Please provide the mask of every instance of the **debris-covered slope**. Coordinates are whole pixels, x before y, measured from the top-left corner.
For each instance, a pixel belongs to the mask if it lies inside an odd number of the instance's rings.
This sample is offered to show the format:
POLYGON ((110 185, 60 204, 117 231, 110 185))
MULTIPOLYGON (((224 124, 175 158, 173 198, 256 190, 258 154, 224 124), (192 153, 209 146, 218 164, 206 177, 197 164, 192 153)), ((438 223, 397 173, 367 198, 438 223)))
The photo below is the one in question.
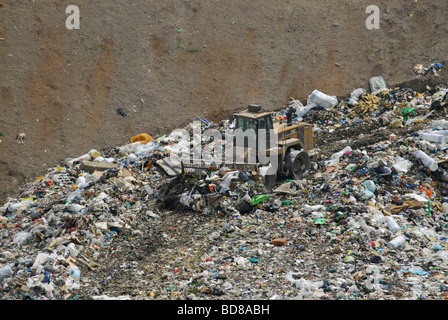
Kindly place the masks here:
MULTIPOLYGON (((19 199, 11 198, 1 207, 0 254, 1 298, 6 299, 236 299, 387 299, 445 299, 448 256, 446 252, 448 202, 446 180, 447 159, 445 140, 448 124, 446 120, 446 86, 441 84, 421 92, 402 87, 382 89, 375 93, 363 88, 356 89, 347 98, 340 98, 335 106, 327 109, 317 105, 294 121, 308 121, 314 124, 317 146, 321 152, 320 159, 302 180, 279 179, 275 190, 267 193, 252 172, 226 176, 231 170, 225 167, 198 173, 186 173, 170 177, 157 163, 183 142, 170 132, 144 144, 137 142, 102 150, 93 150, 77 158, 65 160, 22 188, 19 199), (419 160, 419 149, 425 156, 419 160)), ((225 126, 228 122, 205 122, 201 128, 225 126)), ((274 115, 283 119, 284 109, 274 115)), ((188 124, 185 133, 195 133, 188 124)), ((295 114, 302 113, 299 103, 295 114)))

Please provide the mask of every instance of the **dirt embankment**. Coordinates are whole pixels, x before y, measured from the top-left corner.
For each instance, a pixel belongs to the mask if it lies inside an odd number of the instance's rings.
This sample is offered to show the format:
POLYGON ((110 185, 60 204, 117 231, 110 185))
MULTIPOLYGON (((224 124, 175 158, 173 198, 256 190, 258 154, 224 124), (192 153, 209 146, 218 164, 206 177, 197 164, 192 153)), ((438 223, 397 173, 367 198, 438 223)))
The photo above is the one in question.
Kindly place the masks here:
MULTIPOLYGON (((445 1, 411 1, 406 2, 374 1, 380 10, 380 30, 366 29, 367 9, 372 1, 249 1, 142 1, 62 1, 2 0, 0 8, 0 118, 0 197, 13 196, 23 183, 45 173, 45 168, 55 165, 64 158, 78 156, 92 149, 100 149, 126 144, 133 135, 144 132, 157 136, 194 120, 197 115, 217 121, 255 101, 270 110, 279 109, 292 97, 304 100, 315 89, 342 97, 355 88, 366 85, 370 77, 382 75, 389 85, 407 82, 418 87, 412 72, 415 64, 445 63, 448 44, 445 39, 448 29, 445 20, 448 10, 445 1), (65 26, 67 5, 77 5, 80 10, 80 30, 68 30, 65 26), (26 134, 24 145, 16 143, 15 138, 20 131, 26 134), (125 118, 117 113, 118 108, 124 109, 125 118)), ((439 79, 445 79, 445 71, 439 79)))

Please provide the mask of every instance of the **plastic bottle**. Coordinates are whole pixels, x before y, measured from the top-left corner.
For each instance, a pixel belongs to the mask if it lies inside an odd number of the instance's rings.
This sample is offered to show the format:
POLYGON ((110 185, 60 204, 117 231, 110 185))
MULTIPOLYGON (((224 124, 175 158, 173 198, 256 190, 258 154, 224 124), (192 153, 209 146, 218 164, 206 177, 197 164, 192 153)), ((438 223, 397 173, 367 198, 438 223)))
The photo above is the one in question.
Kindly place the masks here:
POLYGON ((391 249, 395 249, 399 247, 401 245, 405 243, 407 239, 406 238, 404 235, 399 235, 388 243, 387 246, 391 249))
POLYGON ((155 144, 152 140, 151 142, 144 144, 143 144, 139 146, 135 149, 135 153, 139 155, 144 154, 150 153, 155 150, 157 146, 155 144))
POLYGON ((318 90, 314 90, 308 99, 308 103, 313 103, 321 107, 326 109, 334 107, 338 102, 338 99, 334 96, 330 96, 323 93, 318 90))
POLYGON ((434 171, 438 169, 438 165, 436 161, 435 163, 435 160, 421 150, 419 150, 415 152, 414 155, 416 158, 421 160, 423 164, 427 167, 432 171, 434 171))
POLYGON ((447 136, 448 134, 448 130, 437 130, 430 132, 433 134, 447 136))
POLYGON ((435 232, 429 229, 421 227, 420 230, 421 233, 425 235, 425 236, 431 240, 435 240, 439 239, 439 235, 435 232))
POLYGON ((447 137, 444 135, 429 133, 421 133, 419 137, 421 140, 425 140, 431 142, 442 144, 446 143, 447 137))
POLYGON ((400 230, 400 226, 398 224, 395 220, 395 219, 389 216, 388 218, 387 216, 387 223, 388 227, 391 232, 397 232, 395 231, 400 230))
POLYGON ((295 113, 297 118, 301 118, 305 115, 312 109, 318 106, 316 105, 318 104, 311 102, 306 105, 306 106, 296 109, 296 111, 295 113))

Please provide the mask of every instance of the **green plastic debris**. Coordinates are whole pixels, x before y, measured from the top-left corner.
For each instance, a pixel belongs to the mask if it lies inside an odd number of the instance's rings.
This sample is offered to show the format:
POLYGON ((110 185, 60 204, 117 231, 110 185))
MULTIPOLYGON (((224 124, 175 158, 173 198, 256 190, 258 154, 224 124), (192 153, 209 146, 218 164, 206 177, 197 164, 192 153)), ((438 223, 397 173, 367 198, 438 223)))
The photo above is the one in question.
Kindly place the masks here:
POLYGON ((176 285, 173 285, 173 286, 165 288, 165 291, 169 291, 168 292, 176 288, 176 285))
POLYGON ((316 224, 324 224, 325 223, 325 219, 323 218, 319 218, 321 219, 317 219, 313 222, 316 224))
POLYGON ((404 117, 403 120, 408 120, 408 116, 414 113, 414 110, 411 108, 404 108, 399 111, 403 116, 404 117))
POLYGON ((348 263, 354 261, 354 257, 352 256, 346 256, 343 260, 343 262, 348 263))
POLYGON ((252 200, 250 204, 253 206, 263 202, 264 200, 269 199, 269 196, 265 195, 258 195, 260 196, 255 196, 252 200))

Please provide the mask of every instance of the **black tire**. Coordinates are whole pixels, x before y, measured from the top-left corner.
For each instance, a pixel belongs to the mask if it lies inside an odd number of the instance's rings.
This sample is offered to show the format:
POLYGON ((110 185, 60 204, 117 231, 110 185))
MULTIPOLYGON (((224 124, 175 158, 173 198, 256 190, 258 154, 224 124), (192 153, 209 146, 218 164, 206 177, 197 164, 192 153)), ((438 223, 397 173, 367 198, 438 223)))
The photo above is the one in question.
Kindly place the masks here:
POLYGON ((301 151, 303 152, 298 153, 294 159, 292 165, 292 175, 294 179, 302 179, 305 173, 310 169, 311 165, 311 161, 309 156, 305 151, 301 151))

